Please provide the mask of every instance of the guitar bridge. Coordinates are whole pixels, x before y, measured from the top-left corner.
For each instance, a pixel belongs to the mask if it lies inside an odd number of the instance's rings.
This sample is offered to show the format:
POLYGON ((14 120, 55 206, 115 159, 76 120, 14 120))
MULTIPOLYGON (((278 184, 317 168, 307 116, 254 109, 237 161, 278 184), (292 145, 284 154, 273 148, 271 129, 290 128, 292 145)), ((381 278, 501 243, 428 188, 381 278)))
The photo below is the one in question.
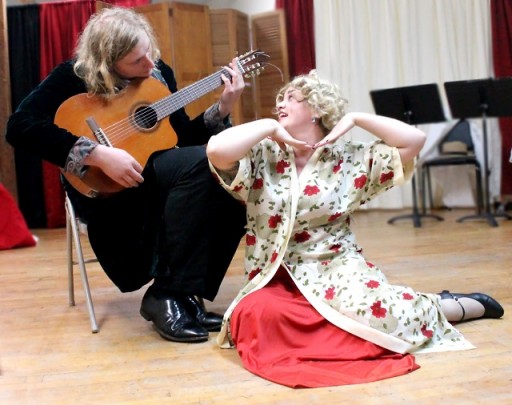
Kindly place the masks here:
POLYGON ((100 128, 92 117, 87 117, 86 122, 96 138, 101 145, 112 147, 112 145, 108 139, 108 138, 102 129, 100 128))

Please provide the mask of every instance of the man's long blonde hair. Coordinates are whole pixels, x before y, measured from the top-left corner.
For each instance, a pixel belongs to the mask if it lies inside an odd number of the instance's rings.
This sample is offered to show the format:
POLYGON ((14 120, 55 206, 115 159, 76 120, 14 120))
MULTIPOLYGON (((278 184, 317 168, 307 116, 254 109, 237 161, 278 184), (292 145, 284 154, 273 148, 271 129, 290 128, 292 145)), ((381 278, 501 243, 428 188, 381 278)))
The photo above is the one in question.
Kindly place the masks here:
POLYGON ((158 45, 152 28, 144 16, 126 8, 115 7, 103 9, 90 18, 79 39, 75 50, 76 60, 74 66, 75 73, 85 81, 88 91, 92 94, 108 97, 115 95, 117 90, 125 86, 125 81, 117 75, 113 68, 114 64, 128 54, 137 45, 140 35, 144 32, 148 37, 151 45, 152 59, 156 62, 160 56, 158 45))

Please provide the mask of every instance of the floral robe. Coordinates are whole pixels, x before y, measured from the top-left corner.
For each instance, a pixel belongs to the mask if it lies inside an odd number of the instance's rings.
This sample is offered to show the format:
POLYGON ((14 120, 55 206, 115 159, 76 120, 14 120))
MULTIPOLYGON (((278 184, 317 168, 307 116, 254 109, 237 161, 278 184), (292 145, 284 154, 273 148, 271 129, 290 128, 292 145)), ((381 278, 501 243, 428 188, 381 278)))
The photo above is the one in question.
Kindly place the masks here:
POLYGON ((212 170, 226 190, 247 205, 247 224, 245 265, 247 281, 225 314, 225 320, 217 342, 223 347, 229 347, 229 318, 237 303, 248 294, 267 285, 281 265, 285 268, 303 295, 322 316, 335 325, 355 335, 398 353, 424 351, 459 350, 473 347, 442 315, 439 295, 418 293, 407 287, 389 284, 384 274, 363 256, 350 229, 350 215, 362 204, 381 192, 402 183, 412 175, 414 165, 402 166, 398 150, 379 141, 368 143, 348 142, 341 137, 336 143, 316 150, 298 177, 293 150, 288 146, 284 151, 271 139, 262 140, 240 161, 236 175, 212 170))

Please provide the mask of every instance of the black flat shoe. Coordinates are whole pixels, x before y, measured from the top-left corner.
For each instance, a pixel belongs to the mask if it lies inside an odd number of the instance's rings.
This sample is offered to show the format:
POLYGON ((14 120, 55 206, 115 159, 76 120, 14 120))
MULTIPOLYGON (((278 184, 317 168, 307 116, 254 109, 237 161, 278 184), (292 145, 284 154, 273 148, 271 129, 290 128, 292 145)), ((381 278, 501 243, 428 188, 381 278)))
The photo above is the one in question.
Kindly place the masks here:
POLYGON ((171 297, 156 298, 148 289, 143 298, 140 310, 141 316, 148 321, 152 321, 157 332, 165 339, 176 342, 190 342, 188 343, 202 342, 208 340, 208 332, 203 326, 199 325, 187 311, 185 304, 181 298, 171 297))
MULTIPOLYGON (((488 295, 481 293, 461 294, 463 293, 452 293, 447 290, 443 290, 439 295, 441 296, 441 299, 453 299, 458 302, 462 309, 462 317, 460 321, 465 321, 465 310, 463 306, 459 301, 459 298, 470 298, 476 300, 484 306, 484 314, 478 319, 487 318, 501 318, 504 314, 504 310, 502 306, 494 299, 488 295)), ((477 319, 476 317, 471 319, 477 319)))
POLYGON ((204 307, 192 296, 185 296, 184 301, 185 305, 188 312, 199 324, 209 331, 220 331, 223 319, 222 315, 212 312, 206 312, 204 307))

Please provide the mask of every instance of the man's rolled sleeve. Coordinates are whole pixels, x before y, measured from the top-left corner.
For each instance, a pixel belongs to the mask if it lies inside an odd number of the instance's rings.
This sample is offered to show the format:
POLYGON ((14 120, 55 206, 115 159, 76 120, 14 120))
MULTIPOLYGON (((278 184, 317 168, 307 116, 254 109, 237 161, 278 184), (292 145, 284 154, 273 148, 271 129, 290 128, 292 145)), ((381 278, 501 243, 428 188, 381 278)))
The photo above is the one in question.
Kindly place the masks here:
POLYGON ((211 134, 217 134, 223 131, 223 130, 232 126, 230 119, 230 114, 223 119, 221 119, 219 109, 219 101, 208 108, 204 113, 204 121, 207 128, 211 134))
POLYGON ((79 177, 83 177, 85 174, 88 168, 84 163, 85 158, 94 150, 98 143, 84 136, 82 136, 76 141, 69 154, 66 161, 64 169, 65 173, 70 173, 79 177))

